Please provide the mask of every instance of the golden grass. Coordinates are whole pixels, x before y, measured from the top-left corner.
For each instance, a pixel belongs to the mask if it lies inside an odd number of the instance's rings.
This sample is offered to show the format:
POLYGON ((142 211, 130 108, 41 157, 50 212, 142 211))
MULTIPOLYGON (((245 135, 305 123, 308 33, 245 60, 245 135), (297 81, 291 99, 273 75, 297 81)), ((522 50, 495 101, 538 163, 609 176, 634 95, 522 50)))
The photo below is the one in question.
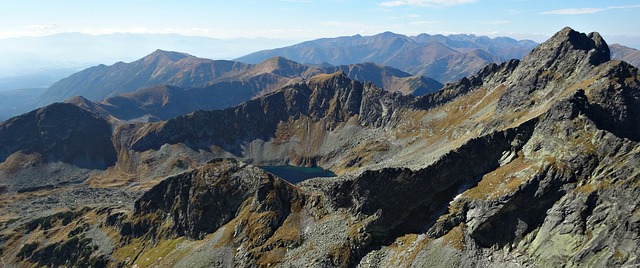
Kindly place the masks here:
POLYGON ((302 235, 300 227, 300 213, 292 213, 287 217, 283 223, 265 243, 265 246, 276 245, 280 243, 291 243, 300 242, 302 238, 302 235))
POLYGON ((407 267, 415 257, 419 251, 412 248, 418 237, 418 234, 407 234, 403 236, 396 239, 395 243, 391 244, 389 248, 393 250, 392 257, 389 262, 389 264, 392 264, 397 267, 401 264, 405 264, 405 267, 407 267))
POLYGON ((538 165, 531 161, 526 160, 520 151, 519 156, 509 163, 489 173, 485 174, 477 185, 463 193, 464 196, 476 199, 489 199, 498 197, 512 192, 518 189, 518 187, 526 182, 528 178, 526 177, 519 177, 512 175, 527 169, 538 170, 538 165))
POLYGON ((409 118, 414 118, 406 123, 401 124, 395 129, 394 134, 397 139, 412 139, 420 142, 415 150, 433 151, 434 146, 444 150, 443 145, 447 147, 446 151, 457 148, 471 139, 481 134, 483 130, 483 126, 490 125, 496 122, 502 124, 503 119, 495 117, 495 109, 497 102, 506 90, 505 86, 501 85, 493 89, 482 88, 476 89, 445 104, 426 111, 422 110, 414 111, 409 111, 403 116, 409 118))
POLYGON ((7 157, 4 162, 0 163, 0 170, 7 174, 14 174, 22 170, 27 167, 32 166, 39 165, 42 161, 41 157, 38 153, 30 154, 26 154, 22 152, 16 152, 7 157))
POLYGON ((262 253, 260 257, 257 262, 258 264, 259 265, 263 267, 274 266, 277 264, 281 263, 284 259, 286 255, 286 248, 278 247, 266 252, 262 253))
POLYGON ((112 254, 111 257, 119 262, 122 262, 129 266, 133 266, 133 261, 142 253, 145 248, 144 244, 145 240, 142 238, 135 238, 127 244, 116 248, 112 254))
POLYGON ((333 78, 333 77, 337 76, 340 72, 335 72, 337 73, 329 74, 319 74, 312 77, 308 80, 312 83, 323 83, 323 82, 333 78))
POLYGON ((574 191, 586 194, 589 194, 597 190, 597 188, 593 185, 588 183, 581 186, 575 188, 574 191))
POLYGON ((342 246, 337 246, 330 247, 328 254, 329 258, 335 261, 333 262, 336 263, 338 267, 345 267, 349 262, 351 258, 351 251, 348 245, 349 244, 346 244, 342 246))
POLYGON ((373 161, 376 157, 378 153, 382 153, 386 152, 390 150, 390 146, 388 142, 383 140, 370 140, 359 144, 354 149, 350 150, 350 154, 343 163, 340 171, 347 172, 355 170, 362 166, 365 166, 373 161), (348 167, 346 165, 351 162, 352 165, 348 167))
POLYGON ((455 227, 450 231, 442 237, 443 241, 443 243, 448 245, 460 251, 464 251, 465 250, 464 229, 464 224, 460 224, 460 225, 455 227))
POLYGON ((142 251, 134 264, 140 267, 155 267, 161 264, 167 264, 171 258, 170 254, 171 255, 179 244, 185 241, 185 237, 179 237, 181 238, 160 241, 155 245, 147 248, 142 251))

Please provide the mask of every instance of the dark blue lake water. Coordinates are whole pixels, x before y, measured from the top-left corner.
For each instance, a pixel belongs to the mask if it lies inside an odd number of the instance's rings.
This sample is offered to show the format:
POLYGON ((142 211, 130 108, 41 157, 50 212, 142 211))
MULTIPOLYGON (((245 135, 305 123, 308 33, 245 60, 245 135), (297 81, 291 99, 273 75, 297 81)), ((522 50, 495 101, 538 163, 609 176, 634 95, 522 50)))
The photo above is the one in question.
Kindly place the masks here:
POLYGON ((292 166, 286 165, 288 166, 260 166, 265 170, 288 181, 289 182, 295 184, 308 179, 318 177, 334 177, 337 175, 329 170, 324 169, 320 167, 306 167, 292 166))

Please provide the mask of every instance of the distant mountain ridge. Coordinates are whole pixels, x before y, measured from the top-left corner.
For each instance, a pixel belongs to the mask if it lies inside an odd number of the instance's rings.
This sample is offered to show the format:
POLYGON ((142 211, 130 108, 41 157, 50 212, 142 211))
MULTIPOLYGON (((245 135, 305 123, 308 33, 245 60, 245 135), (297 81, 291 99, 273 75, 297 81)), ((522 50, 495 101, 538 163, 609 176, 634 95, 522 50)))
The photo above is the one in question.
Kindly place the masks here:
POLYGON ((203 86, 222 76, 235 74, 248 69, 250 65, 231 61, 202 59, 184 53, 156 50, 156 51, 136 61, 129 63, 119 62, 111 66, 100 65, 83 70, 57 82, 44 92, 40 99, 43 104, 65 100, 77 95, 81 95, 92 100, 98 100, 114 96, 121 93, 129 93, 141 88, 153 86, 160 84, 167 84, 186 87, 203 86))
POLYGON ((342 72, 350 78, 364 82, 370 82, 381 88, 406 94, 421 95, 439 90, 443 85, 433 79, 421 76, 414 76, 397 69, 372 63, 366 63, 338 66, 320 66, 306 65, 280 57, 274 57, 257 64, 248 64, 230 61, 220 61, 199 58, 183 53, 158 50, 151 54, 131 63, 118 63, 112 66, 98 66, 87 69, 60 81, 48 89, 42 96, 42 103, 66 100, 97 113, 123 120, 136 120, 151 121, 166 120, 198 110, 209 110, 226 108, 279 89, 286 85, 304 80, 318 74, 342 72))
POLYGON ((640 67, 640 51, 636 49, 617 44, 610 45, 612 59, 623 60, 636 67, 640 67))
MULTIPOLYGON (((358 57, 374 60, 384 60, 389 65, 401 65, 408 68, 408 72, 369 61, 365 63, 334 66, 327 62, 317 65, 306 65, 275 56, 256 65, 224 60, 213 60, 195 57, 186 53, 158 50, 143 58, 130 63, 119 62, 112 66, 100 65, 81 71, 56 83, 36 100, 35 94, 30 94, 29 99, 18 99, 8 95, 7 103, 27 103, 19 109, 9 107, 0 109, 1 114, 8 118, 31 109, 57 101, 68 100, 74 96, 82 96, 92 101, 106 101, 105 111, 132 119, 140 115, 158 116, 167 119, 169 115, 178 115, 198 109, 212 109, 225 108, 277 89, 287 84, 292 78, 305 79, 319 73, 332 73, 342 69, 351 79, 372 82, 379 87, 405 94, 422 95, 443 87, 439 82, 421 75, 411 77, 410 73, 427 74, 439 74, 438 79, 443 81, 456 80, 467 74, 473 74, 488 63, 501 61, 500 57, 491 53, 497 53, 504 57, 519 56, 530 41, 519 41, 509 38, 493 38, 471 35, 434 35, 422 34, 410 37, 388 32, 369 37, 358 36, 320 39, 299 44, 291 47, 306 49, 316 43, 319 50, 324 46, 334 46, 334 57, 342 55, 338 47, 366 46, 377 50, 367 55, 353 54, 344 61, 357 61, 358 57), (122 96, 144 88, 152 88, 163 85, 181 88, 181 92, 174 88, 171 95, 183 108, 165 108, 174 112, 161 111, 149 104, 139 104, 126 98, 141 99, 132 95, 122 96), (200 90, 199 99, 193 99, 194 104, 186 105, 186 94, 198 92, 195 88, 206 88, 218 90, 211 96, 202 98, 207 90, 200 90), (212 100, 208 105, 195 104, 203 99, 212 100), (139 110, 129 115, 117 109, 125 111, 139 110), (138 107, 123 107, 124 102, 138 107), (106 98, 117 98, 109 102, 106 98)), ((612 59, 624 60, 636 66, 640 64, 640 51, 614 43, 611 47, 612 59)), ((158 88, 139 93, 148 97, 151 92, 159 92, 158 88)), ((270 51, 263 51, 252 54, 258 55, 270 51)), ((318 55, 310 52, 309 57, 318 55)))
POLYGON ((416 36, 407 36, 390 32, 385 32, 371 36, 363 36, 359 35, 318 39, 297 44, 292 46, 256 52, 236 59, 242 62, 255 63, 274 56, 282 56, 298 62, 314 64, 327 63, 334 65, 352 64, 362 62, 372 62, 397 68, 413 74, 431 77, 441 82, 447 82, 456 80, 465 76, 470 76, 489 63, 502 61, 513 58, 521 58, 538 44, 529 40, 517 40, 506 37, 491 38, 483 36, 467 35, 462 34, 450 36, 421 34, 416 36), (472 68, 464 68, 450 69, 450 65, 457 65, 473 66, 472 68), (485 53, 478 52, 479 49, 485 53))

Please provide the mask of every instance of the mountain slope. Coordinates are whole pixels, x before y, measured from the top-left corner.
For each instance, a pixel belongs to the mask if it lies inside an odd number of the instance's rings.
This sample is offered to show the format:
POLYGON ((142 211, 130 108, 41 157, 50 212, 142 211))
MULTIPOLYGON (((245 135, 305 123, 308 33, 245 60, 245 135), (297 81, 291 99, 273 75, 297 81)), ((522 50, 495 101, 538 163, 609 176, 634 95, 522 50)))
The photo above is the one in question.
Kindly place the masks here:
POLYGON ((225 75, 234 74, 248 69, 250 65, 227 61, 216 61, 198 58, 182 53, 157 50, 151 54, 134 62, 128 63, 119 62, 111 66, 99 65, 79 72, 57 82, 49 88, 41 97, 41 102, 45 104, 57 101, 62 101, 80 95, 92 100, 98 100, 118 94, 131 92, 141 88, 164 84, 187 87, 205 86, 211 81, 225 75))
MULTIPOLYGON (((275 57, 255 65, 249 65, 244 71, 219 74, 220 78, 211 81, 208 86, 200 87, 180 87, 161 85, 142 89, 108 98, 93 104, 88 104, 84 98, 74 98, 67 101, 76 104, 102 115, 109 116, 122 120, 132 120, 153 121, 166 120, 200 110, 224 109, 259 96, 265 95, 285 86, 322 73, 333 73, 341 70, 348 76, 354 79, 371 82, 380 87, 392 91, 396 91, 405 94, 421 95, 439 90, 443 85, 432 79, 420 76, 414 76, 396 69, 369 63, 357 64, 345 66, 332 66, 320 67, 305 65, 280 57, 275 57)), ((169 83, 175 78, 170 77, 162 81, 169 83)))
POLYGON ((395 92, 399 92, 405 95, 409 95, 418 96, 434 92, 442 88, 442 84, 431 78, 423 76, 414 76, 394 68, 385 66, 381 66, 370 62, 367 63, 344 65, 333 67, 325 67, 326 73, 333 73, 337 71, 343 71, 350 79, 362 82, 370 82, 379 87, 388 91, 395 92))
MULTIPOLYGON (((446 263, 457 266, 524 264, 553 267, 562 256, 571 256, 577 263, 633 264, 638 260, 631 258, 609 259, 616 252, 626 256, 635 251, 638 244, 614 242, 629 234, 637 219, 631 219, 628 226, 616 224, 617 219, 637 209, 637 201, 625 209, 609 209, 613 196, 632 196, 636 189, 633 165, 639 132, 629 126, 638 122, 637 111, 640 103, 638 70, 624 63, 609 61, 609 49, 598 34, 585 35, 565 28, 521 61, 487 67, 476 76, 451 85, 438 93, 417 99, 414 104, 409 98, 386 102, 363 93, 362 101, 394 104, 373 114, 360 109, 346 98, 343 105, 333 105, 346 96, 360 96, 358 84, 349 84, 339 76, 318 80, 322 85, 309 84, 309 88, 323 89, 325 85, 337 84, 341 90, 329 94, 328 107, 344 107, 311 114, 294 115, 305 109, 288 106, 274 110, 274 122, 264 121, 259 115, 253 119, 261 123, 259 132, 239 129, 228 132, 237 137, 223 135, 205 118, 226 118, 221 121, 238 122, 224 114, 239 114, 239 118, 246 118, 244 111, 256 111, 258 107, 273 107, 274 100, 298 100, 292 88, 231 111, 207 115, 196 114, 159 125, 134 141, 132 149, 142 151, 159 146, 165 141, 172 143, 187 140, 191 144, 216 144, 226 150, 235 151, 227 142, 241 140, 246 149, 234 152, 253 161, 266 161, 261 150, 280 151, 276 148, 286 140, 314 146, 304 150, 288 147, 285 159, 321 164, 338 170, 359 165, 370 170, 378 160, 388 159, 382 166, 409 166, 413 169, 388 168, 364 172, 352 179, 340 180, 317 180, 305 186, 324 193, 332 212, 319 216, 335 230, 330 241, 345 241, 345 245, 330 244, 310 251, 312 241, 304 240, 289 254, 280 255, 275 261, 289 264, 301 262, 300 252, 319 261, 318 265, 354 265, 389 266, 399 263, 410 264, 446 263), (342 153, 339 148, 352 148, 349 143, 333 145, 330 137, 352 127, 348 118, 356 115, 363 129, 358 131, 362 136, 371 127, 391 127, 390 139, 381 138, 376 142, 387 145, 359 154, 355 148, 342 153), (319 141, 322 145, 302 139, 305 134, 287 133, 285 125, 300 122, 305 116, 331 132, 319 141), (615 167, 611 163, 620 163, 631 170, 614 176, 623 188, 601 185, 615 167), (594 245, 607 245, 606 255, 595 255, 594 245), (426 121, 409 124, 401 118, 416 117, 426 121), (447 141, 443 151, 423 151, 441 145, 440 141, 447 141), (401 258, 401 252, 418 251, 412 258, 401 258), (206 129, 187 129, 193 124, 213 126, 206 129), (403 143, 403 150, 393 150, 393 142, 403 143), (404 139, 401 134, 414 132, 422 134, 404 139), (269 144, 251 144, 254 139, 274 142, 269 144), (608 146, 611 142, 629 149, 619 150, 608 146), (588 231, 600 238, 594 240, 584 236, 588 231), (606 222, 596 221, 604 215, 611 215, 606 222), (318 153, 302 157, 301 151, 318 153), (435 155, 434 161, 419 154, 435 155), (569 252, 565 249, 568 243, 575 246, 569 252), (327 117, 339 125, 326 124, 327 117), (340 225, 338 219, 355 224, 340 225), (458 95, 447 102, 447 94, 458 95), (567 240, 555 240, 560 233, 567 240), (437 208, 448 207, 442 215, 437 208), (334 255, 330 252, 349 252, 342 255, 334 255), (447 129, 440 129, 438 124, 446 124, 447 129), (291 148, 301 156, 291 155, 291 148), (294 119, 282 120, 292 114, 294 119)), ((259 260, 240 254, 233 260, 238 263, 253 263, 259 260)), ((242 226, 240 222, 230 222, 228 228, 237 230, 242 226)), ((321 91, 312 93, 309 99, 318 101, 321 91)), ((314 128, 311 137, 323 133, 322 128, 314 128)), ((277 230, 266 237, 279 241, 277 230)), ((248 251, 260 250, 259 246, 244 245, 248 251)), ((231 247, 241 246, 243 242, 231 240, 231 247)), ((322 229, 312 228, 308 237, 322 229)), ((302 205, 306 212, 317 208, 302 205)))
POLYGON ((500 61, 500 59, 490 54, 483 50, 478 49, 463 53, 450 54, 419 66, 411 70, 414 73, 423 75, 430 74, 440 74, 433 78, 439 81, 455 81, 476 72, 490 63, 500 61))
POLYGON ((617 44, 612 44, 610 47, 611 51, 611 55, 612 59, 625 61, 639 68, 640 64, 640 51, 638 51, 638 50, 621 45, 617 44))
MULTIPOLYGON (((487 65, 474 76, 463 78, 439 91, 419 97, 406 96, 348 79, 344 73, 322 74, 224 110, 201 111, 159 123, 117 125, 111 139, 118 156, 117 163, 86 182, 95 187, 119 186, 122 192, 143 190, 135 202, 97 204, 85 209, 67 209, 55 215, 7 217, 0 238, 3 260, 20 266, 98 263, 116 266, 272 266, 357 267, 442 266, 460 267, 525 266, 534 267, 637 266, 640 236, 636 230, 640 223, 639 179, 640 143, 640 70, 624 62, 610 60, 610 48, 598 33, 584 34, 565 27, 522 59, 487 65), (293 186, 255 166, 270 164, 319 165, 335 171, 337 178, 315 178, 293 186)), ((11 214, 24 207, 22 202, 6 206, 11 214)), ((31 207, 47 200, 25 197, 31 207)))
POLYGON ((57 103, 8 120, 0 124, 0 180, 0 184, 5 185, 12 191, 18 191, 31 188, 48 187, 55 187, 55 185, 81 181, 88 178, 92 170, 103 170, 115 164, 117 157, 115 149, 111 140, 111 126, 103 119, 74 105, 57 103))

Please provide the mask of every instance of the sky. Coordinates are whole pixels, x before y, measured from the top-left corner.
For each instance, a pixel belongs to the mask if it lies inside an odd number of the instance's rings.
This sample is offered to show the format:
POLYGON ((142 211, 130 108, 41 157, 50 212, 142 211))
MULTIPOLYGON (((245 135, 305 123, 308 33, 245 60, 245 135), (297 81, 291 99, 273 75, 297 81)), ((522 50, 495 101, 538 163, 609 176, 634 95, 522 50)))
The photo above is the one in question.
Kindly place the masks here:
POLYGON ((119 32, 136 33, 174 33, 196 36, 204 36, 223 39, 264 37, 300 41, 324 37, 331 37, 360 34, 371 35, 386 31, 415 36, 420 33, 437 34, 451 34, 462 33, 493 36, 507 36, 541 42, 567 25, 581 32, 598 31, 604 36, 617 42, 640 46, 640 0, 633 0, 409 0, 389 0, 367 1, 337 0, 235 0, 231 1, 169 0, 0 0, 0 39, 25 36, 42 36, 65 32, 78 32, 92 34, 107 34, 119 32))

